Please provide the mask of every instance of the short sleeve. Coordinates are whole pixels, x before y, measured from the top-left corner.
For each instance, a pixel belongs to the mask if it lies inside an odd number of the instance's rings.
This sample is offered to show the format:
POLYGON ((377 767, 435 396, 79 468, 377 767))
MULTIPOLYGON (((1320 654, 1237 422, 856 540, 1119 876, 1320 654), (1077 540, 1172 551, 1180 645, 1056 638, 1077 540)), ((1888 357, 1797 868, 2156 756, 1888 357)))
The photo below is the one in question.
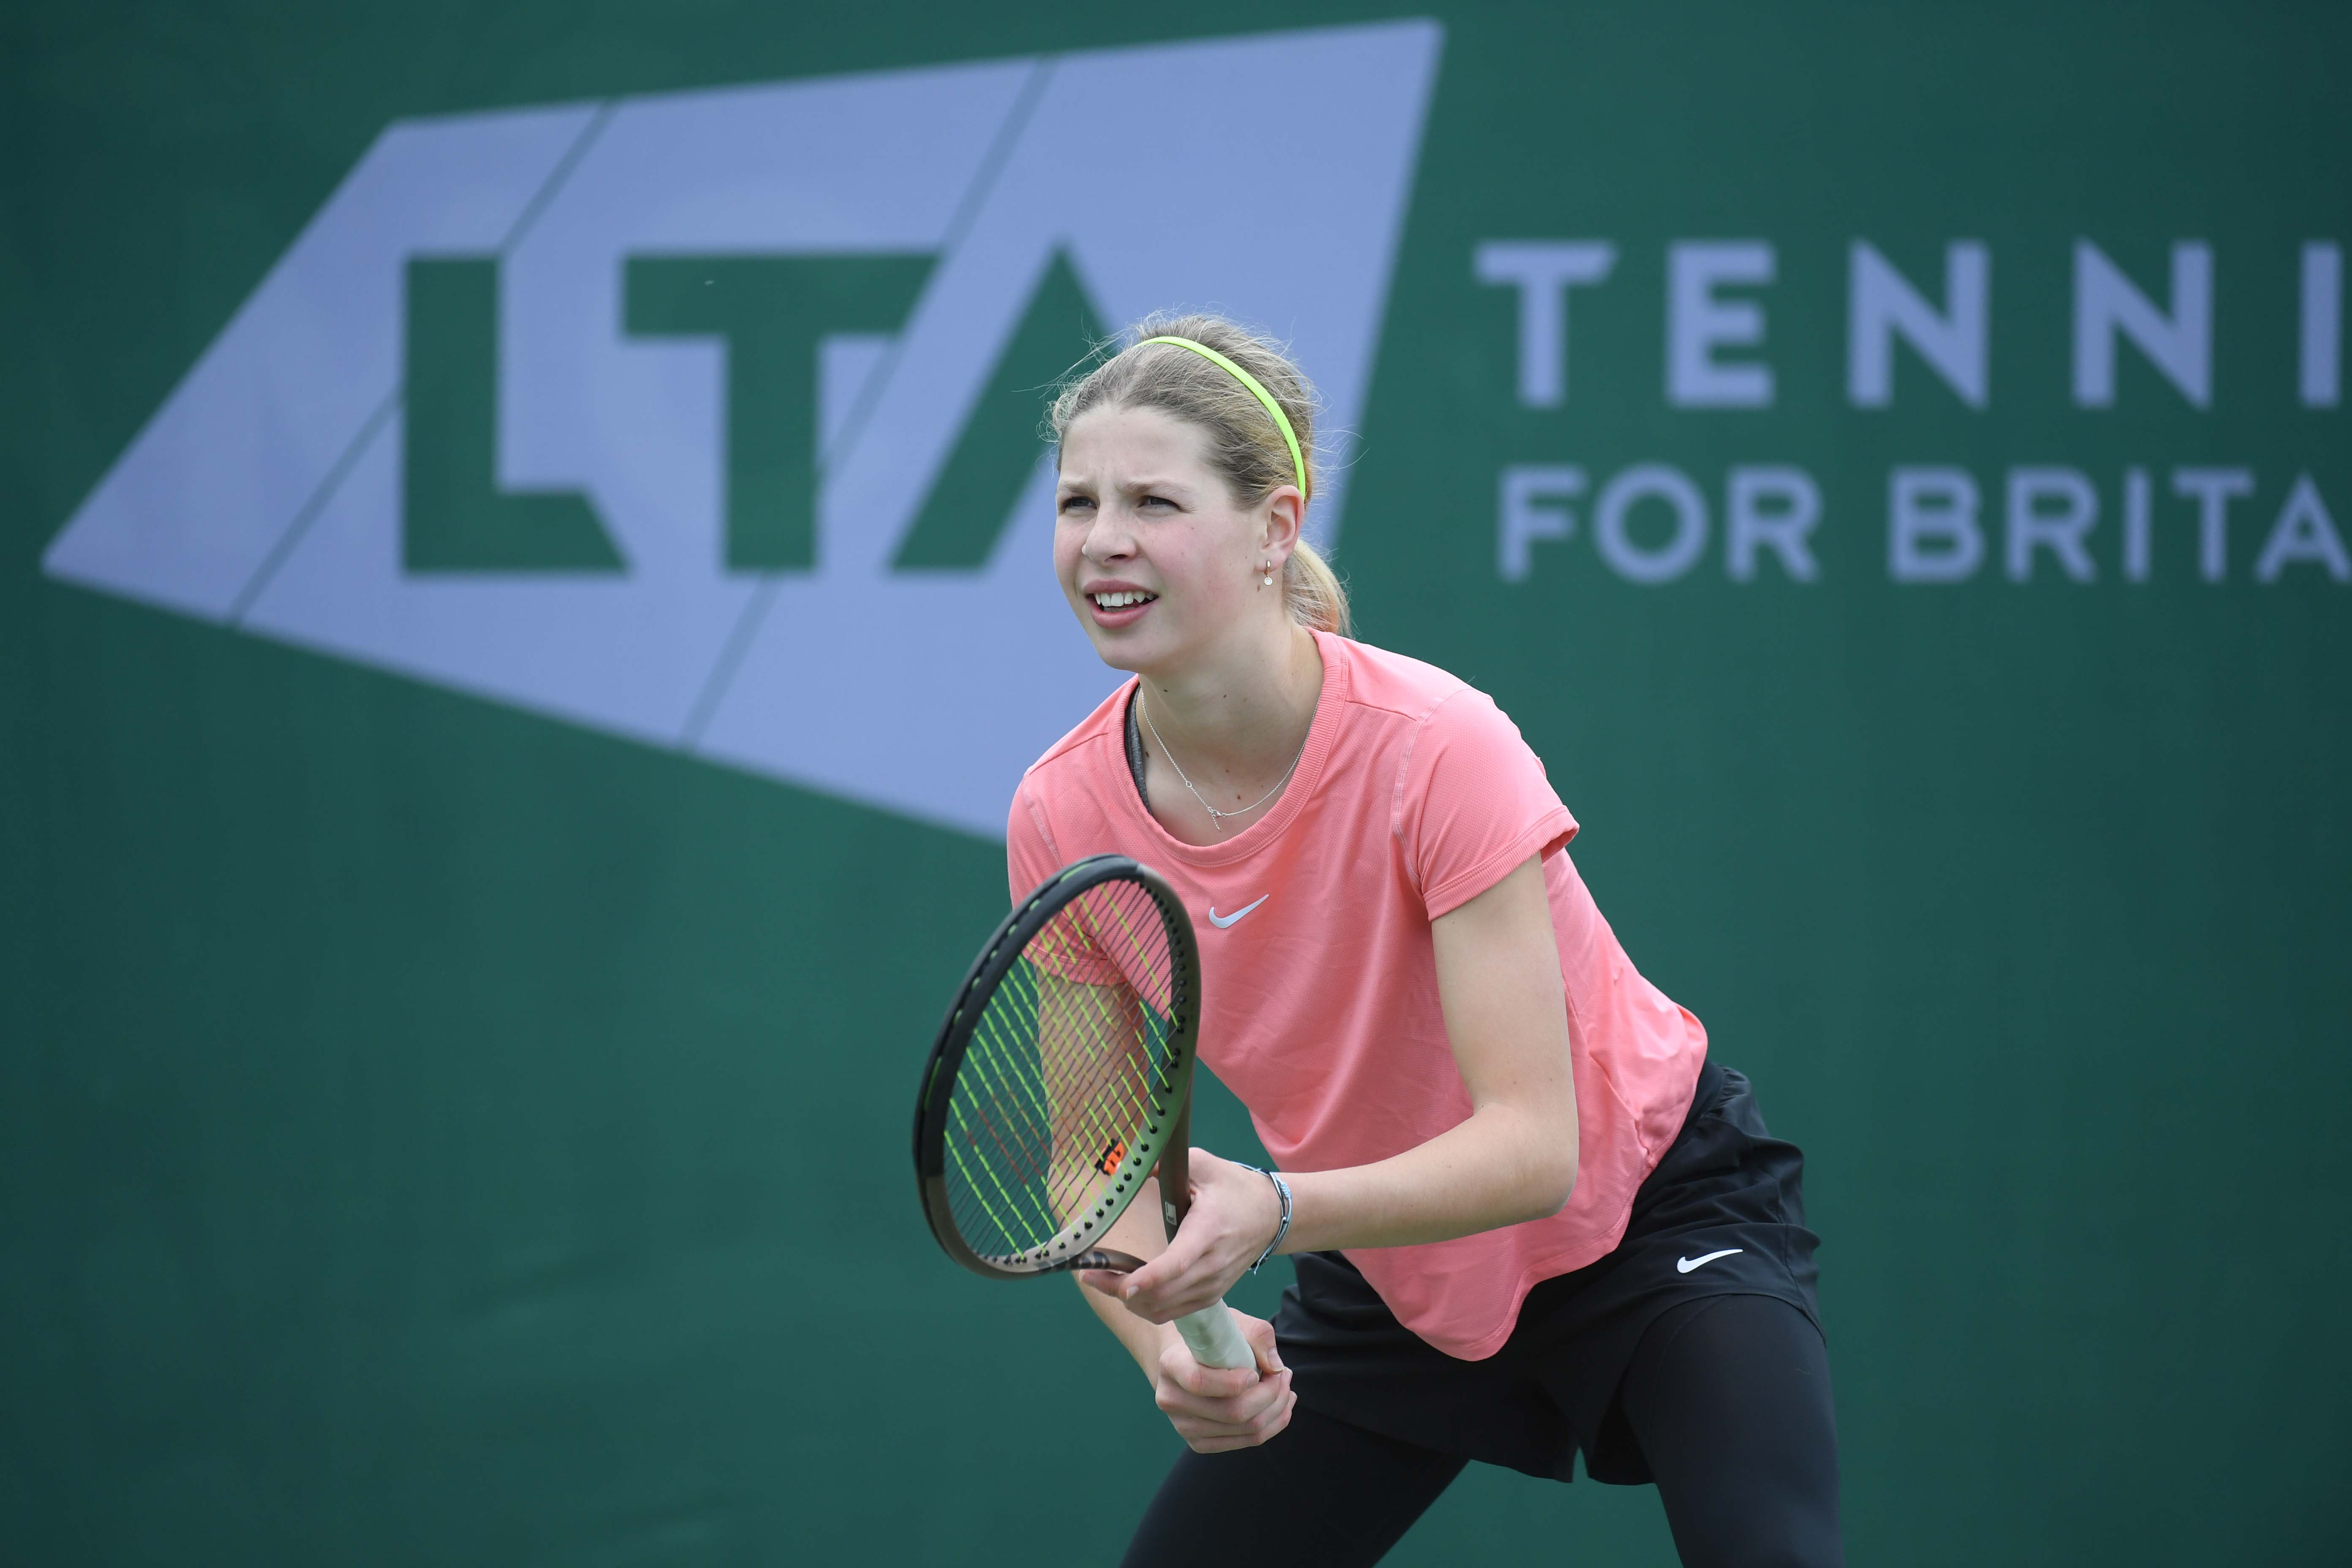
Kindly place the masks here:
POLYGON ((1018 904, 1063 865, 1045 826, 1030 780, 1025 778, 1015 793, 1008 818, 1006 837, 1009 900, 1018 904))
MULTIPOLYGON (((1125 979, 1080 903, 1066 908, 1030 940, 1024 955, 1035 966, 1068 981, 1097 986, 1125 983, 1125 979)), ((1008 818, 1006 839, 1010 900, 1016 906, 1064 867, 1026 779, 1016 795, 1008 818)))
POLYGON ((1394 822, 1409 870, 1422 896, 1427 918, 1433 921, 1486 890, 1530 857, 1547 856, 1564 846, 1577 831, 1576 822, 1553 791, 1541 763, 1512 721, 1483 693, 1465 687, 1439 704, 1420 724, 1400 775, 1394 822))

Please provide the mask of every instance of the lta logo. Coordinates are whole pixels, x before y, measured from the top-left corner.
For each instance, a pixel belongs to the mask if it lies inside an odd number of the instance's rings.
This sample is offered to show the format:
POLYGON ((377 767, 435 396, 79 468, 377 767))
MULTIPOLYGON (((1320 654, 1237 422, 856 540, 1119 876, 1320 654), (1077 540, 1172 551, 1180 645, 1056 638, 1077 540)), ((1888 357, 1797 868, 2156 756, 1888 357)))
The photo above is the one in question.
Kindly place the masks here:
MULTIPOLYGON (((1043 390, 1113 325, 1168 304, 1218 307, 1291 338, 1346 429, 1360 411, 1441 38, 1433 24, 1412 22, 636 99, 395 124, 380 138, 53 542, 44 563, 52 576, 992 836, 1021 769, 1109 687, 1045 568, 1052 477, 1035 445, 1043 390), (1280 189, 1286 242, 1265 243, 1267 189, 1280 189), (1285 105, 1278 158, 1261 106, 1285 105)), ((1327 538, 1338 522, 1345 463, 1317 508, 1327 538)))

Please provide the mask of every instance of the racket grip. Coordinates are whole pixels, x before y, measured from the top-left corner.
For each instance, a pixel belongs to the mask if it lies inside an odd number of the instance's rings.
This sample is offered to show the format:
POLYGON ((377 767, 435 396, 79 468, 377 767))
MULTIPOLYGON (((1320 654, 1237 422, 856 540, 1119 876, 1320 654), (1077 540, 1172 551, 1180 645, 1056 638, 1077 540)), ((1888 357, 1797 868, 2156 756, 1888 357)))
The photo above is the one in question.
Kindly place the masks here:
POLYGON ((1255 1354, 1243 1335, 1232 1311, 1221 1300, 1207 1309, 1176 1319, 1176 1325, 1195 1360, 1202 1365, 1225 1369, 1255 1367, 1255 1354))

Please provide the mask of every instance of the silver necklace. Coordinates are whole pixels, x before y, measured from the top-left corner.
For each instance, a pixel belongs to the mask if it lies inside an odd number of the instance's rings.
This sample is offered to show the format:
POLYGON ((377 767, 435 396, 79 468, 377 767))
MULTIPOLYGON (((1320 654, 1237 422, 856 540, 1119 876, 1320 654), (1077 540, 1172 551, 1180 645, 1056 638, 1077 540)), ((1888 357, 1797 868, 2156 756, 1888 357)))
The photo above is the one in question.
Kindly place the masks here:
MULTIPOLYGON (((1139 689, 1139 705, 1146 726, 1184 785, 1213 819, 1213 825, 1222 836, 1225 831, 1223 819, 1246 815, 1265 805, 1286 785, 1302 759, 1307 738, 1303 738, 1299 751, 1276 784, 1256 803, 1231 811, 1222 811, 1211 805, 1184 773, 1157 730, 1139 689)), ((1311 721, 1307 738, 1311 738, 1311 721)))

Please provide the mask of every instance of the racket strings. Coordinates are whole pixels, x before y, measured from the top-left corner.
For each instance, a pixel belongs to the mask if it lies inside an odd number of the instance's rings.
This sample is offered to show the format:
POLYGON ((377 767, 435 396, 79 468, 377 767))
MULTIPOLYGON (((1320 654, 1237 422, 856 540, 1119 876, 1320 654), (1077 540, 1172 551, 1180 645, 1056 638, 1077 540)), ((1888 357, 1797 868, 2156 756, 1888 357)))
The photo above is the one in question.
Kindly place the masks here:
POLYGON ((1164 1095, 1170 1072, 1165 1046, 1173 958, 1157 906, 1133 883, 1117 882, 1088 890, 1066 911, 1118 977, 1117 984, 1074 994, 1070 1001, 1088 1026, 1076 1030, 1043 1029, 1048 1075, 1063 1075, 1060 1102, 1070 1108, 1076 1153, 1095 1156, 1083 1164, 1065 1164, 1066 1176, 1053 1194, 1065 1217, 1085 1205, 1089 1193, 1068 1191, 1068 1173, 1076 1173, 1086 1188, 1095 1185, 1090 1174, 1105 1164, 1115 1170, 1129 1136, 1157 1121, 1160 1097, 1151 1091, 1156 1079, 1164 1095))
POLYGON ((950 1211, 966 1243, 982 1256, 1008 1257, 1042 1247, 1109 1196, 1131 1195, 1126 1157, 1164 1121, 1178 1067, 1171 1054, 1176 958, 1164 917, 1146 889, 1131 881, 1112 881, 1087 889, 1047 920, 983 1002, 949 1097, 946 1169, 950 1211))

